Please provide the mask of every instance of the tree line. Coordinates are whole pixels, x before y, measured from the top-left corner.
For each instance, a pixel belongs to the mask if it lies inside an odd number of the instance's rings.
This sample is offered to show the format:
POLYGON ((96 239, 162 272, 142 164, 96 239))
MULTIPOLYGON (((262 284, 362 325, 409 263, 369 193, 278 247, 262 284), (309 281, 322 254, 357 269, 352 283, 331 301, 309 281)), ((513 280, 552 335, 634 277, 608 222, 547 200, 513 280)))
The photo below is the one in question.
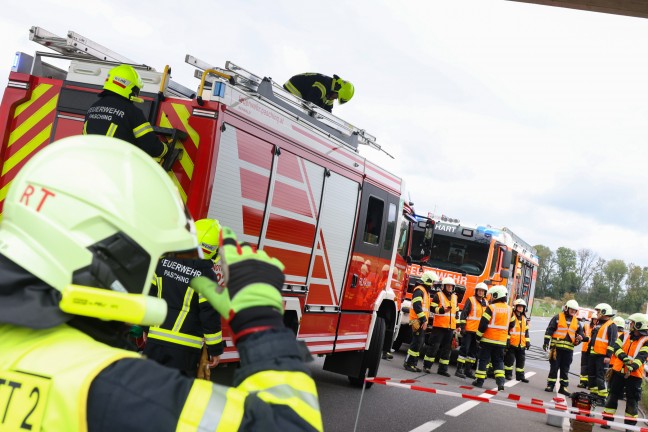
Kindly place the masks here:
POLYGON ((648 299, 648 267, 642 267, 631 263, 627 264, 621 259, 605 260, 589 249, 574 250, 566 247, 559 247, 555 252, 545 245, 535 245, 540 260, 536 284, 536 297, 549 297, 566 301, 571 298, 576 299, 580 305, 592 307, 597 304, 603 302, 607 303, 619 311, 626 313, 645 312, 648 299))

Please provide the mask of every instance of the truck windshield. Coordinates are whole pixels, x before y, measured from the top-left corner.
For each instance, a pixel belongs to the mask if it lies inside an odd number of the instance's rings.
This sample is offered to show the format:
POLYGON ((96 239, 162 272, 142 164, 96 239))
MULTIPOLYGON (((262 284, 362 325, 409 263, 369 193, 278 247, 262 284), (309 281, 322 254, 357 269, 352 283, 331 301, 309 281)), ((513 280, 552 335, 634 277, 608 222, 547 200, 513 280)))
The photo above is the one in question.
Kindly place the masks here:
POLYGON ((438 233, 434 234, 432 252, 430 257, 423 257, 423 238, 424 234, 423 230, 414 230, 412 241, 412 261, 418 264, 423 259, 427 259, 427 266, 434 268, 473 275, 481 275, 485 268, 491 243, 480 242, 448 236, 438 233))

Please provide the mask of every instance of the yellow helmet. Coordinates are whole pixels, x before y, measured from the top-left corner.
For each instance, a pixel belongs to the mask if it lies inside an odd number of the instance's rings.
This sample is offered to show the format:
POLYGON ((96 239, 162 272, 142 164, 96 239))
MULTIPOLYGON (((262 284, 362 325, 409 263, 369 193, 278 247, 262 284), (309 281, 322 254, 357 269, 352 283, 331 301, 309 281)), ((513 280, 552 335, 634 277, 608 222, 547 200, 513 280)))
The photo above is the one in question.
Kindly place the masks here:
POLYGON ((435 272, 431 271, 425 271, 422 276, 421 278, 421 282, 425 285, 429 286, 439 281, 440 280, 438 276, 435 272))
POLYGON ((137 71, 131 65, 122 64, 111 69, 102 89, 113 92, 121 96, 134 102, 144 102, 139 96, 139 93, 143 86, 143 82, 137 71))
POLYGON ((341 105, 349 101, 353 97, 354 93, 354 87, 352 83, 344 80, 335 75, 334 77, 335 81, 334 89, 338 92, 338 100, 341 105))
POLYGON ((59 308, 70 314, 145 325, 160 324, 166 315, 166 301, 147 295, 159 258, 167 253, 192 251, 198 254, 193 221, 186 210, 176 187, 164 171, 142 150, 122 140, 98 135, 78 135, 63 139, 47 146, 26 163, 13 180, 5 201, 3 218, 0 224, 0 243, 7 258, 31 273, 62 294, 59 308))
POLYGON ((195 222, 198 242, 203 252, 204 258, 211 259, 218 253, 219 245, 219 239, 221 228, 218 220, 206 218, 205 219, 201 219, 195 222))

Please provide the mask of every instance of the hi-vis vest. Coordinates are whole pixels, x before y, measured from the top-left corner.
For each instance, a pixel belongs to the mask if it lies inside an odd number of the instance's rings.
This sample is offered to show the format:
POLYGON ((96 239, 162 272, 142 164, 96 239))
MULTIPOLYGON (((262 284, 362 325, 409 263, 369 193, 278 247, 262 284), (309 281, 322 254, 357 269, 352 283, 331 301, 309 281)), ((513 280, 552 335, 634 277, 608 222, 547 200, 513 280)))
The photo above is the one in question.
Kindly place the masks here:
MULTIPOLYGON (((645 336, 637 340, 633 340, 629 337, 626 337, 623 346, 623 351, 634 360, 637 356, 642 348, 648 341, 648 336, 645 336)), ((614 357, 611 361, 610 365, 616 372, 624 372, 624 362, 617 357, 614 357)), ((645 374, 643 365, 636 365, 638 367, 630 373, 630 376, 641 378, 643 378, 645 374)))
POLYGON ((522 316, 518 319, 515 313, 513 319, 515 320, 514 327, 510 331, 510 345, 513 347, 526 347, 526 332, 528 328, 527 321, 526 317, 522 316))
MULTIPOLYGON (((585 335, 588 339, 591 335, 592 329, 590 323, 585 323, 583 327, 583 331, 585 335)), ((589 348, 589 342, 582 342, 582 353, 587 353, 589 348)))
POLYGON ((86 410, 88 393, 91 383, 100 372, 115 361, 125 358, 138 358, 138 354, 108 346, 98 342, 81 332, 66 325, 61 325, 50 329, 36 330, 4 324, 0 328, 0 382, 13 388, 4 408, 4 420, 0 425, 0 430, 65 431, 87 431, 86 410))
POLYGON ((492 311, 491 319, 487 329, 482 335, 481 342, 487 342, 499 345, 506 345, 508 337, 508 331, 512 310, 510 306, 503 302, 492 303, 489 307, 492 311))
POLYGON ((442 291, 438 293, 439 303, 439 307, 444 307, 444 313, 442 314, 436 313, 433 321, 433 327, 448 329, 456 329, 457 300, 456 294, 452 294, 449 301, 442 291))
POLYGON ((468 332, 476 332, 478 328, 484 310, 484 306, 474 297, 470 297, 469 299, 471 307, 469 314, 466 318, 466 322, 465 329, 468 332))
MULTIPOLYGON (((429 307, 430 304, 429 295, 426 288, 422 285, 418 285, 414 291, 423 291, 422 306, 422 312, 427 320, 430 314, 429 307)), ((420 318, 415 311, 413 306, 414 300, 414 296, 410 309, 409 316, 410 320, 416 320, 420 318)))
POLYGON ((606 355, 609 343, 608 336, 608 327, 613 324, 613 321, 610 319, 601 325, 597 333, 593 346, 591 341, 589 345, 591 348, 590 353, 602 355, 606 355))
POLYGON ((555 341, 555 346, 558 348, 568 349, 573 350, 574 344, 576 337, 576 333, 578 329, 578 320, 573 316, 568 327, 565 314, 566 313, 562 312, 559 315, 557 327, 552 336, 555 341))

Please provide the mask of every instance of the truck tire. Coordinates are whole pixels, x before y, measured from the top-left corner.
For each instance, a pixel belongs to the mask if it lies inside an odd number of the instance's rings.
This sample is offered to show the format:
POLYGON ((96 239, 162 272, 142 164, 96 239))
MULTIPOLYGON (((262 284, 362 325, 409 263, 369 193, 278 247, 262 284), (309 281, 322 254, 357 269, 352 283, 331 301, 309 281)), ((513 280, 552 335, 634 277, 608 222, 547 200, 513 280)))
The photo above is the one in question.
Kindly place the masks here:
MULTIPOLYGON (((351 385, 355 387, 363 387, 365 373, 367 377, 373 377, 377 374, 382 355, 382 351, 385 335, 385 322, 383 318, 377 317, 371 338, 369 349, 365 352, 360 376, 349 376, 348 378, 351 385)), ((374 383, 366 383, 366 389, 370 388, 374 383)))
POLYGON ((393 343, 391 348, 395 351, 399 351, 404 342, 407 344, 411 343, 411 327, 408 325, 404 325, 402 324, 397 337, 393 343))

